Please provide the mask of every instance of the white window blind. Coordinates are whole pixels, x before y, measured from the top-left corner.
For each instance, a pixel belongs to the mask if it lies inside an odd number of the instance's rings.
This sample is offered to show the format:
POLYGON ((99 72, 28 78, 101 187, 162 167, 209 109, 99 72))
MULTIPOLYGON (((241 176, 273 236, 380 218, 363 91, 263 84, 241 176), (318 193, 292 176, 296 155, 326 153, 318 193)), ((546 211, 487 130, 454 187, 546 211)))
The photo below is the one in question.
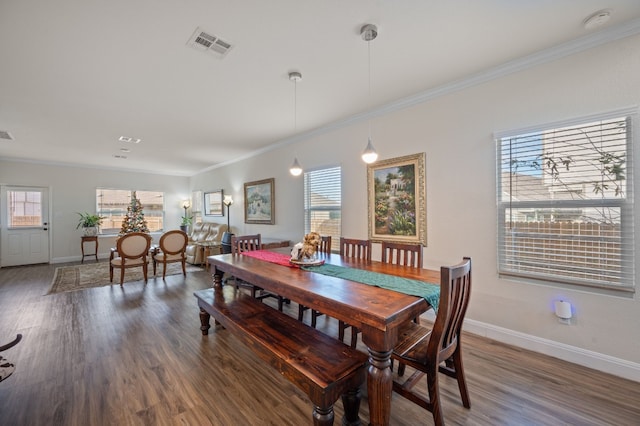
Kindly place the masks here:
POLYGON ((508 135, 498 138, 498 175, 497 179, 498 225, 498 270, 501 276, 511 276, 543 281, 630 291, 634 288, 634 235, 633 216, 631 115, 610 118, 594 119, 575 125, 549 128, 508 135))
POLYGON ((332 250, 338 250, 341 231, 341 167, 333 167, 307 172, 304 173, 304 203, 305 225, 305 233, 316 232, 323 236, 332 236, 332 250))

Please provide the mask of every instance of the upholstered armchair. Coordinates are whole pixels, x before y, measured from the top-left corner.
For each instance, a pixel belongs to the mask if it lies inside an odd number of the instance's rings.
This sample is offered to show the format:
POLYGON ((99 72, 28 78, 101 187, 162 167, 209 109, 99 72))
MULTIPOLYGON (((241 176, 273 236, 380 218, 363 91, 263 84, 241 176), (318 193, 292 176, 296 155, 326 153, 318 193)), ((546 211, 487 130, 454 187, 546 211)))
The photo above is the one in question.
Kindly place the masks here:
POLYGON ((120 269, 120 286, 123 286, 125 269, 130 268, 141 267, 143 271, 144 281, 147 282, 148 257, 152 239, 149 234, 140 232, 130 232, 118 238, 116 248, 111 250, 110 263, 110 281, 113 282, 114 267, 120 269))
MULTIPOLYGON (((202 243, 208 244, 213 243, 221 244, 222 235, 227 231, 227 225, 210 222, 198 222, 193 225, 185 253, 187 262, 191 264, 201 264, 204 262, 203 253, 203 247, 202 243)), ((214 248, 211 252, 211 254, 216 254, 220 252, 214 248)))
POLYGON ((180 262, 182 267, 183 275, 186 276, 186 268, 185 263, 186 259, 185 255, 185 251, 188 241, 188 236, 184 231, 178 230, 172 230, 163 234, 160 239, 158 248, 154 249, 153 256, 153 273, 155 277, 157 264, 162 262, 163 266, 163 280, 166 276, 167 263, 171 263, 180 262))

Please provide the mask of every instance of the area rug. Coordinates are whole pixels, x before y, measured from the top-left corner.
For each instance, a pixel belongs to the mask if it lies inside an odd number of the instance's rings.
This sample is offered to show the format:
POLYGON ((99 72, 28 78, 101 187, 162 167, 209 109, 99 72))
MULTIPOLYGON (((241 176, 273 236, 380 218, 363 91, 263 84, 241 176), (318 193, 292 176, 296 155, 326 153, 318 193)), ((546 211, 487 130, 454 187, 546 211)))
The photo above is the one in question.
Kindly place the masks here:
MULTIPOLYGON (((80 265, 61 267, 56 268, 53 280, 48 294, 67 292, 110 285, 119 285, 120 279, 120 271, 114 268, 114 281, 110 283, 109 272, 109 262, 101 262, 80 265)), ((131 268, 125 270, 124 282, 140 281, 144 279, 142 268, 131 268)), ((174 275, 183 273, 180 263, 169 263, 167 267, 166 275, 174 275)), ((187 273, 195 271, 200 271, 203 269, 187 263, 187 273)), ((156 279, 162 280, 162 265, 158 265, 156 279)), ((154 280, 152 264, 148 269, 148 280, 154 280)))

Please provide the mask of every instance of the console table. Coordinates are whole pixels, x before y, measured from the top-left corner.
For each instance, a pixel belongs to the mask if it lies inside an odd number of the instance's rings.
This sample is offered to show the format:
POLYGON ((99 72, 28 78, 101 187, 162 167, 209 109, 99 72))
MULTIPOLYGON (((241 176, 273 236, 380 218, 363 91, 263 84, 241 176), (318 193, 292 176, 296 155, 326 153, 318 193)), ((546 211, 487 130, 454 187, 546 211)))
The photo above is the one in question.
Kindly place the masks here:
POLYGON ((98 262, 98 255, 97 257, 98 249, 98 236, 82 236, 81 239, 81 248, 82 256, 81 263, 85 262, 84 261, 84 258, 88 256, 95 256, 96 262, 98 262), (94 242, 94 252, 85 254, 84 246, 86 242, 94 242))

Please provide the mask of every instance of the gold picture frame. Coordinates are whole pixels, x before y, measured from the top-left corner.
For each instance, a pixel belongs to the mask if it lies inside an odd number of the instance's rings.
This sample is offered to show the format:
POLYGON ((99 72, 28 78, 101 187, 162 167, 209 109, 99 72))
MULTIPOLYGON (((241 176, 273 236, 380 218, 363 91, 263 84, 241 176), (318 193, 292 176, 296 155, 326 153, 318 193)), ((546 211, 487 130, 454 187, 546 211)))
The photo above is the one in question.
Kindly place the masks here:
POLYGON ((378 161, 367 166, 368 212, 368 227, 369 239, 376 243, 383 241, 427 245, 426 212, 426 196, 425 153, 411 155, 378 161))
POLYGON ((261 181, 248 182, 244 184, 244 209, 245 223, 252 224, 275 224, 275 194, 274 190, 275 182, 274 178, 259 180, 261 181))

